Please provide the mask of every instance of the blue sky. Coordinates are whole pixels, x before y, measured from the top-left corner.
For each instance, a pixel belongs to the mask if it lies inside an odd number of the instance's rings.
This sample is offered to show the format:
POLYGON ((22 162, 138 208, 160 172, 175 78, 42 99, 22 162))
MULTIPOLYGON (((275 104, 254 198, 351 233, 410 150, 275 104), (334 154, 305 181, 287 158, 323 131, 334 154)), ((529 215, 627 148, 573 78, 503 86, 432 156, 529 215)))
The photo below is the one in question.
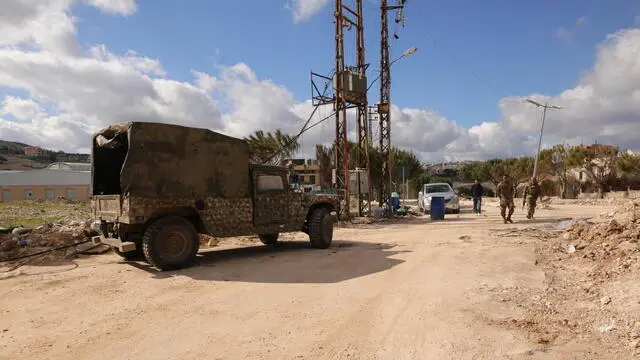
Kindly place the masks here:
MULTIPOLYGON (((7 0, 0 18, 0 138, 71 151, 87 151, 91 132, 111 123, 125 121, 157 121, 209 128, 233 136, 244 137, 257 130, 297 133, 311 111, 310 71, 329 74, 334 62, 332 0, 241 0, 227 1, 193 0, 186 2, 162 0, 62 0, 39 3, 28 0, 7 0), (319 11, 298 22, 295 15, 311 8, 319 11), (294 12, 285 6, 290 1, 294 12)), ((628 149, 640 150, 636 124, 640 121, 640 3, 636 0, 598 1, 594 0, 538 1, 406 1, 406 28, 398 30, 399 40, 392 40, 392 59, 414 45, 419 51, 393 65, 392 112, 392 144, 413 151, 426 161, 518 156, 535 154, 541 113, 523 100, 529 98, 565 107, 549 116, 542 145, 606 142, 628 149)), ((369 80, 376 78, 379 65, 379 1, 364 0, 367 60, 370 64, 369 80)), ((330 121, 303 136, 303 155, 312 155, 314 144, 329 144, 334 134, 330 121)), ((347 33, 347 55, 353 55, 354 31, 347 33)), ((371 104, 378 102, 378 88, 373 86, 368 98, 371 104)), ((355 138, 353 120, 348 125, 351 140, 355 138)), ((330 106, 318 112, 318 118, 331 112, 330 106)), ((353 56, 348 56, 347 63, 355 63, 353 56)), ((391 32, 397 29, 391 20, 391 32)))
MULTIPOLYGON (((497 104, 499 97, 535 93, 554 95, 576 84, 580 78, 593 64, 596 45, 609 33, 634 24, 636 14, 640 13, 638 1, 624 0, 609 1, 580 0, 527 2, 502 0, 480 1, 427 1, 408 0, 406 11, 407 26, 398 32, 400 38, 392 44, 395 57, 411 46, 418 46, 419 52, 394 64, 392 100, 401 107, 429 107, 464 126, 499 120, 500 114, 497 104), (561 27, 570 32, 570 36, 556 36, 561 27)), ((215 64, 229 65, 244 61, 261 78, 268 78, 292 91, 297 100, 302 101, 310 96, 309 70, 325 73, 332 67, 333 51, 331 14, 333 2, 311 18, 294 24, 290 11, 284 8, 284 1, 234 0, 230 1, 191 0, 187 3, 169 1, 143 0, 138 2, 138 11, 129 17, 106 16, 95 8, 80 6, 73 13, 82 20, 78 25, 79 42, 88 44, 105 43, 117 54, 132 48, 141 55, 160 59, 170 78, 186 81, 192 78, 191 69, 216 73, 215 64)), ((367 53, 367 61, 371 63, 371 78, 375 77, 379 62, 379 4, 372 0, 364 0, 367 53)), ((370 104, 378 100, 378 93, 374 86, 369 96, 370 104)))

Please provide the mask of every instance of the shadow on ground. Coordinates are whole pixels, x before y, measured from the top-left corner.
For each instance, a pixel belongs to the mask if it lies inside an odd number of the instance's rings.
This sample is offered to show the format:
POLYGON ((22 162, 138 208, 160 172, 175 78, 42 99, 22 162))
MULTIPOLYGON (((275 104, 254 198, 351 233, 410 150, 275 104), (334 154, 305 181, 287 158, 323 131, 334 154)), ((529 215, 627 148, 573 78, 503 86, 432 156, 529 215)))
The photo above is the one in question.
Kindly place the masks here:
POLYGON ((397 245, 364 242, 342 241, 334 241, 331 249, 312 249, 308 242, 294 241, 284 241, 273 248, 265 245, 204 251, 199 254, 197 262, 193 267, 175 271, 160 272, 145 263, 139 262, 127 262, 131 265, 148 272, 156 279, 162 279, 178 276, 186 276, 196 280, 265 283, 335 283, 381 272, 403 263, 404 260, 390 258, 395 255, 410 251, 393 250, 397 245))
POLYGON ((528 219, 525 217, 523 218, 513 218, 514 222, 514 224, 527 224, 531 225, 540 224, 545 224, 558 223, 562 221, 568 220, 572 220, 573 219, 569 217, 565 217, 557 218, 559 217, 538 218, 528 219))

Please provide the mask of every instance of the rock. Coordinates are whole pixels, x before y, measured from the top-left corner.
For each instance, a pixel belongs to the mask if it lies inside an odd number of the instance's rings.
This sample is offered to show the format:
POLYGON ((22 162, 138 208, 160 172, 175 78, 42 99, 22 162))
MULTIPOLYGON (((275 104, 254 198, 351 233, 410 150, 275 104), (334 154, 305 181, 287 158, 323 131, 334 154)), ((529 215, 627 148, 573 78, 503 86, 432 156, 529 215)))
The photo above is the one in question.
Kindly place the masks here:
POLYGON ((20 235, 28 233, 34 230, 30 228, 18 227, 13 229, 12 234, 16 234, 20 235))
POLYGON ((6 238, 2 240, 0 240, 0 252, 9 252, 18 247, 18 243, 15 239, 11 238, 6 238))
POLYGON ((598 330, 602 333, 610 332, 611 331, 616 329, 615 325, 611 324, 609 325, 603 325, 598 328, 598 330))
POLYGON ((570 254, 575 252, 576 251, 576 247, 574 245, 570 244, 571 245, 568 245, 566 250, 567 250, 568 254, 569 252, 570 254))
POLYGON ((621 242, 617 247, 617 249, 626 253, 630 253, 635 251, 638 250, 638 246, 628 241, 623 241, 625 242, 621 242))
POLYGON ((606 305, 610 303, 611 302, 611 298, 608 296, 604 296, 606 297, 602 297, 600 300, 601 305, 606 305))

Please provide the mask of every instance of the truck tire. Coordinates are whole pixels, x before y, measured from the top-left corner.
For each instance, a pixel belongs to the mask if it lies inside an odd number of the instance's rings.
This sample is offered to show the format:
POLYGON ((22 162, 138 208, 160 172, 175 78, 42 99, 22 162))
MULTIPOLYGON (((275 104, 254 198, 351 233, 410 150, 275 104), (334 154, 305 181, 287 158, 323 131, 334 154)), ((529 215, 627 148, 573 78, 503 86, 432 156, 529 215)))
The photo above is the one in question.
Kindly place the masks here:
POLYGON ((278 242, 278 238, 279 234, 278 233, 274 233, 272 234, 265 234, 259 235, 259 238, 262 243, 266 245, 274 245, 278 242))
POLYGON ((333 235, 333 222, 330 215, 330 211, 325 208, 321 208, 314 210, 309 219, 309 236, 312 248, 325 249, 331 246, 333 235))
POLYGON ((149 263, 162 271, 179 269, 190 266, 196 258, 200 243, 199 239, 199 235, 193 224, 185 218, 177 216, 166 216, 155 221, 148 226, 144 233, 142 243, 143 250, 145 257, 149 263))

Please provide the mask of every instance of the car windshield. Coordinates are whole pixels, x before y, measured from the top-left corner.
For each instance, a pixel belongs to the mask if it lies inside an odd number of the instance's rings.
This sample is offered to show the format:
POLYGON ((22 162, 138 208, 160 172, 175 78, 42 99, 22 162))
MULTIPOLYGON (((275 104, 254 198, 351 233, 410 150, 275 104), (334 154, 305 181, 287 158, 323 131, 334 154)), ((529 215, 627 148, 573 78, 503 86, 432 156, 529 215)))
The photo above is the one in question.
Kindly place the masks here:
POLYGON ((446 185, 428 185, 426 188, 426 193, 437 193, 450 192, 450 187, 446 185))

